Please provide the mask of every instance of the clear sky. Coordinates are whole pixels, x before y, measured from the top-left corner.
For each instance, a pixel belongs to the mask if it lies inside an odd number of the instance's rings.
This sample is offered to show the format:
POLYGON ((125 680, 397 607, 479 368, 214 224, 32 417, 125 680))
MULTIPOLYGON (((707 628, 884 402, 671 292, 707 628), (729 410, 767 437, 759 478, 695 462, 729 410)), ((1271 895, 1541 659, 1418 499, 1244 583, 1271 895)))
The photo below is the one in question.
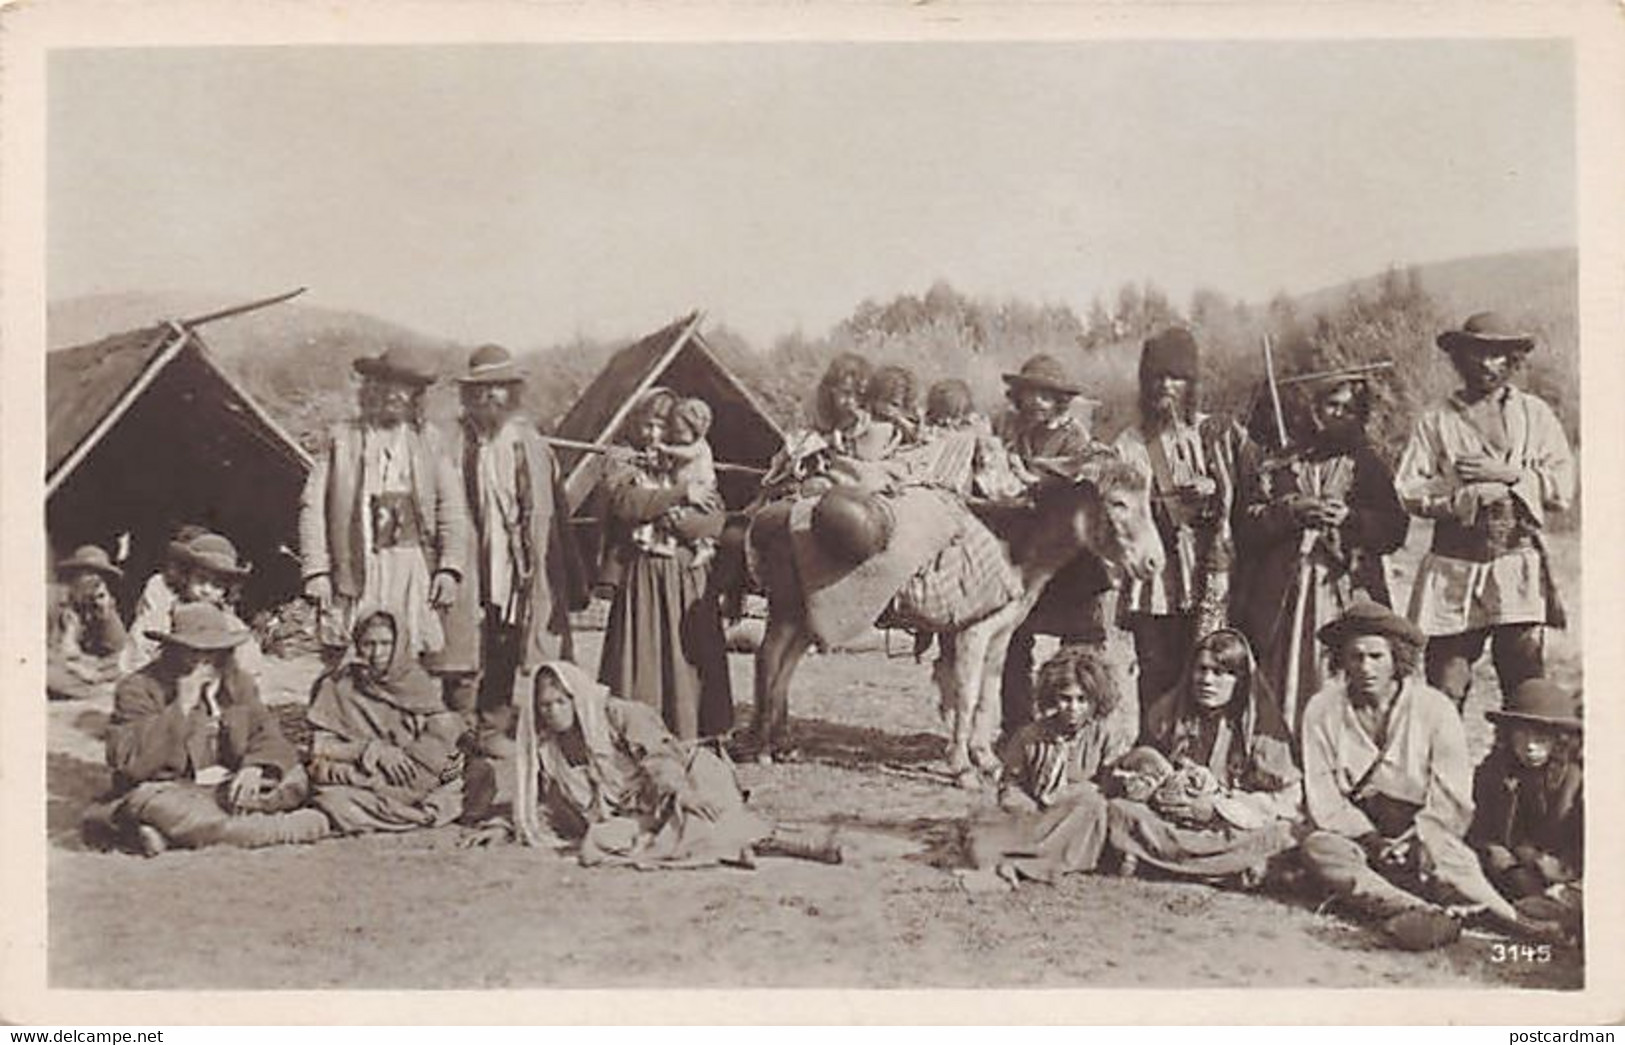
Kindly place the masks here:
POLYGON ((695 306, 763 345, 792 328, 819 335, 863 298, 922 291, 940 277, 963 291, 1085 306, 1129 279, 1153 278, 1182 304, 1197 285, 1260 301, 1278 290, 1305 291, 1402 263, 1576 243, 1573 72, 1567 44, 1535 41, 630 45, 89 50, 54 55, 49 73, 48 274, 51 298, 140 290, 220 291, 247 297, 303 283, 313 304, 361 310, 435 334, 528 348, 575 336, 619 337, 646 331, 695 306))

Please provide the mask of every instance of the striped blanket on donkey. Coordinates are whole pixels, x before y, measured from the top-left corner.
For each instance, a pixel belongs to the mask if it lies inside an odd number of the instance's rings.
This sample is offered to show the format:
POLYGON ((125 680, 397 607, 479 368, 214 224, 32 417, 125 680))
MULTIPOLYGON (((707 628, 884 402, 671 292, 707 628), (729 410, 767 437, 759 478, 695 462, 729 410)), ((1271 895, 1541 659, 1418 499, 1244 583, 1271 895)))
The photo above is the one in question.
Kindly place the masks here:
POLYGON ((955 631, 990 614, 1022 594, 1021 578, 996 536, 967 509, 960 505, 956 513, 960 524, 952 540, 910 578, 894 598, 887 611, 887 622, 915 632, 955 631))

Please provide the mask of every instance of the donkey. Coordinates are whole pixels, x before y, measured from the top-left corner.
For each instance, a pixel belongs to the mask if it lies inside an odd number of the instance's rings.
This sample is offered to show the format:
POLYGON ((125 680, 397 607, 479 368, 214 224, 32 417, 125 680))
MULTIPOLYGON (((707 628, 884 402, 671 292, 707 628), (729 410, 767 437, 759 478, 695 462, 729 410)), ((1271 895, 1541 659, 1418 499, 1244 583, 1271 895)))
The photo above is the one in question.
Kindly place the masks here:
MULTIPOLYGON (((1029 509, 1013 514, 994 530, 1002 550, 1020 578, 1020 595, 991 613, 952 632, 940 633, 941 653, 932 673, 951 735, 946 766, 963 788, 979 787, 982 775, 996 772, 999 764, 993 750, 1004 658, 1012 633, 1033 607, 1043 589, 1060 568, 1079 554, 1097 554, 1114 572, 1149 578, 1160 567, 1161 545, 1151 520, 1147 479, 1138 469, 1114 458, 1090 463, 1083 478, 1044 488, 1029 509)), ((754 660, 755 736, 759 758, 767 762, 788 751, 788 693, 793 674, 813 640, 790 547, 788 512, 767 510, 758 516, 748 535, 769 601, 768 623, 754 660)))

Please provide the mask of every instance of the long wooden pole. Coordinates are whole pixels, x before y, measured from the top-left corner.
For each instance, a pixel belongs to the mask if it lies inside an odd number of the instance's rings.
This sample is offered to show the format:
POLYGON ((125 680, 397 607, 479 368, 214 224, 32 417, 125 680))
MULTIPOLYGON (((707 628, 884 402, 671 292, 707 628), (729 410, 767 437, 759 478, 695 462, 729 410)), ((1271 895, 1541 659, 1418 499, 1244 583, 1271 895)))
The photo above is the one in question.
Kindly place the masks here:
MULTIPOLYGON (((607 444, 584 441, 549 435, 543 435, 541 439, 557 448, 596 454, 615 455, 623 453, 629 455, 634 452, 630 448, 617 444, 607 444)), ((716 462, 714 466, 718 472, 729 472, 759 476, 765 475, 767 470, 753 466, 724 462, 716 462)))

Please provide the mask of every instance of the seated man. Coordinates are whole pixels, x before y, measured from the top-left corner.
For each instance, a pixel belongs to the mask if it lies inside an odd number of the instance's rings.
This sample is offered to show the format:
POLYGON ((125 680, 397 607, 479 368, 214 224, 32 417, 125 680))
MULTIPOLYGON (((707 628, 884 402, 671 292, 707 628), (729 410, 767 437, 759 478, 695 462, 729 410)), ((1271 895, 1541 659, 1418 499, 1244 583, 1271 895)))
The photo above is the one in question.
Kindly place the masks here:
POLYGON ((1557 936, 1556 926, 1523 918, 1488 882, 1465 838, 1472 817, 1471 772, 1464 728, 1451 700, 1415 676, 1426 639, 1415 625, 1372 600, 1362 598, 1316 634, 1330 648, 1338 674, 1307 702, 1303 723, 1305 795, 1311 831, 1301 847, 1307 869, 1326 889, 1362 914, 1384 919, 1384 930, 1397 945, 1413 950, 1441 946, 1459 936, 1459 924, 1442 905, 1466 903, 1481 908, 1504 929, 1536 936, 1557 936))
POLYGON ((247 638, 246 630, 232 625, 223 611, 207 602, 176 606, 171 630, 152 634, 162 644, 158 660, 119 681, 107 739, 107 758, 114 775, 115 799, 90 810, 83 828, 92 844, 137 848, 151 857, 172 846, 192 848, 215 844, 251 847, 318 839, 330 833, 327 818, 319 810, 303 808, 309 781, 294 749, 262 703, 252 679, 231 667, 231 652, 247 638))
POLYGON ((126 630, 119 616, 111 585, 122 579, 122 571, 112 564, 106 552, 100 547, 89 545, 78 548, 72 557, 57 564, 60 587, 54 594, 48 628, 47 691, 52 698, 89 699, 109 696, 119 674, 119 658, 126 641, 126 630))

